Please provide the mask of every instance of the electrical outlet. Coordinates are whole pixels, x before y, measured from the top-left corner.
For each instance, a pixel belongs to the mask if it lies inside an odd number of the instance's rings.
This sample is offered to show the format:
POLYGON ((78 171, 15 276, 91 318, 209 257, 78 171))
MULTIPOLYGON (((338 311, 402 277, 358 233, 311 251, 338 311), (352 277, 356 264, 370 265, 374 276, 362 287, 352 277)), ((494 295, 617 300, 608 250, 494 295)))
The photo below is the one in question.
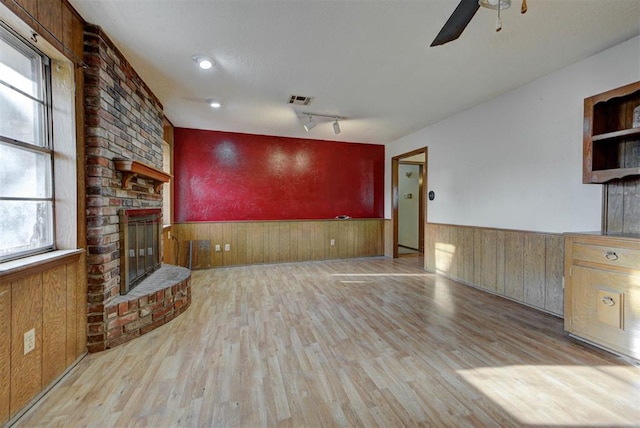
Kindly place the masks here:
POLYGON ((219 252, 221 251, 221 247, 220 244, 215 244, 215 252, 219 252))
POLYGON ((24 356, 35 349, 35 329, 31 329, 24 334, 24 356))
POLYGON ((228 252, 229 250, 230 252, 230 244, 225 244, 224 246, 224 250, 228 252))
POLYGON ((330 246, 335 246, 335 239, 330 239, 330 246))

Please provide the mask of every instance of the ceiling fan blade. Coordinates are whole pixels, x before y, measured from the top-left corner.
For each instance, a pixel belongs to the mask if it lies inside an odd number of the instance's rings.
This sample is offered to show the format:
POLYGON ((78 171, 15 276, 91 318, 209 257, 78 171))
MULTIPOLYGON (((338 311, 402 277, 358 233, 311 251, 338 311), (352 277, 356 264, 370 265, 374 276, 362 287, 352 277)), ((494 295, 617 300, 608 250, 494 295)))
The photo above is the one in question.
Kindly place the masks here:
POLYGON ((469 23, 479 8, 478 0, 461 0, 456 8, 430 46, 435 46, 442 45, 457 39, 461 34, 469 23))

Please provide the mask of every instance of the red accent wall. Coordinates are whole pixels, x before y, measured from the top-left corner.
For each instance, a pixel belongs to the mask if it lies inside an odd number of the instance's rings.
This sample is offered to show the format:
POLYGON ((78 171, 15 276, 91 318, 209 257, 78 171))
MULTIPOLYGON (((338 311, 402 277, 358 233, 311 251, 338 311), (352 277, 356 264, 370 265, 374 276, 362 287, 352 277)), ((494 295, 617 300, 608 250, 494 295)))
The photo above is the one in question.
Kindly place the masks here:
POLYGON ((342 214, 355 218, 383 218, 384 146, 380 145, 324 141, 179 128, 174 129, 175 222, 192 221, 277 220, 300 219, 327 219, 342 214))

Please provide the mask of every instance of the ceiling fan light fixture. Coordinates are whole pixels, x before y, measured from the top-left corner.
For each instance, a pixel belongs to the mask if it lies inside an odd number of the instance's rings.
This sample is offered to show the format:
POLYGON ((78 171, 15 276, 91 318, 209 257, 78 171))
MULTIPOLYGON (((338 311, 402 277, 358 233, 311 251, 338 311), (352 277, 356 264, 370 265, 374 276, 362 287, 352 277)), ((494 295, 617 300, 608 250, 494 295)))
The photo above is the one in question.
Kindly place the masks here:
POLYGON ((489 9, 496 10, 498 9, 503 10, 508 9, 511 5, 511 0, 479 0, 478 2, 479 6, 489 9))

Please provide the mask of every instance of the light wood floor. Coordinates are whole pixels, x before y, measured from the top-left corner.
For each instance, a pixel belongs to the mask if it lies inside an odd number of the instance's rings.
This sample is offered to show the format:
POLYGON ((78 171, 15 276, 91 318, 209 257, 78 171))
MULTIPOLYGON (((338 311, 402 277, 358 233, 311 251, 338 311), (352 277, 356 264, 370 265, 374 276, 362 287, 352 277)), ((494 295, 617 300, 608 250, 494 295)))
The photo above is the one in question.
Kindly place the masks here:
POLYGON ((120 347, 87 357, 19 422, 16 426, 97 426, 201 426, 240 427, 285 426, 297 427, 340 426, 634 426, 640 426, 640 369, 608 353, 576 342, 565 335, 560 319, 424 272, 419 257, 406 257, 396 260, 378 258, 227 268, 193 272, 193 304, 183 315, 157 330, 120 347))

